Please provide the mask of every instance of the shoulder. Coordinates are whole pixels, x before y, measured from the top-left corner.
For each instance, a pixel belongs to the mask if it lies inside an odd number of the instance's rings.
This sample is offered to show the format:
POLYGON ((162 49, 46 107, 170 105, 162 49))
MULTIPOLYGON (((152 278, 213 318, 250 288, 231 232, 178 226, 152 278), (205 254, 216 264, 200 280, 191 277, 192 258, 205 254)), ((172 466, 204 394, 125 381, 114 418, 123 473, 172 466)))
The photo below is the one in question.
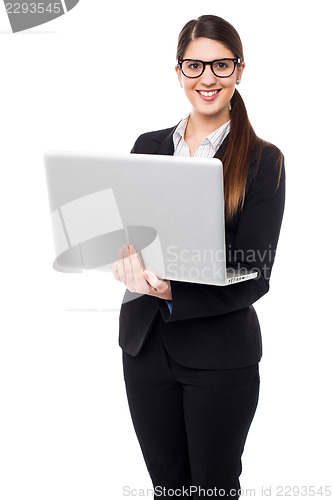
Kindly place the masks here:
POLYGON ((131 151, 131 153, 143 153, 150 149, 153 151, 158 148, 161 143, 170 135, 172 135, 177 126, 176 124, 175 126, 163 129, 147 132, 143 133, 137 138, 131 151))
POLYGON ((259 139, 256 143, 253 149, 253 158, 254 162, 264 164, 264 165, 269 164, 274 164, 278 160, 284 156, 281 150, 277 146, 270 142, 262 139, 259 139))
POLYGON ((277 146, 270 142, 262 139, 259 139, 253 148, 251 165, 252 169, 251 182, 254 186, 265 185, 267 189, 273 189, 274 192, 279 187, 281 183, 284 184, 285 178, 285 158, 281 150, 277 146))

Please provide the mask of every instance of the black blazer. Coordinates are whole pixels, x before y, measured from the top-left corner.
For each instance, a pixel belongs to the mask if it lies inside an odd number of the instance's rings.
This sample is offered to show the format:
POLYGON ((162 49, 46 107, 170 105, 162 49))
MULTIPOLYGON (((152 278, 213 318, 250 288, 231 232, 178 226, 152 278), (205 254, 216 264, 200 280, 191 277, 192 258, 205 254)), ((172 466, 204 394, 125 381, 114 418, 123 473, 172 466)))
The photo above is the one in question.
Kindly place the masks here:
MULTIPOLYGON (((247 184, 243 210, 232 224, 226 224, 226 240, 227 266, 236 262, 231 255, 231 249, 241 249, 246 258, 241 267, 256 268, 260 271, 258 278, 226 286, 208 285, 170 280, 172 292, 172 314, 163 299, 143 294, 133 293, 126 289, 119 317, 119 345, 126 352, 136 357, 144 347, 145 342, 159 314, 161 318, 162 337, 167 350, 173 359, 187 367, 207 369, 236 368, 249 366, 258 362, 262 355, 262 345, 260 325, 253 303, 269 291, 269 282, 283 216, 285 200, 285 173, 284 160, 279 186, 277 190, 279 169, 273 165, 279 151, 273 144, 268 143, 264 147, 259 165, 252 156, 247 184)), ((174 155, 173 134, 177 126, 139 135, 130 153, 160 154, 174 155)), ((226 145, 230 135, 226 136, 218 152, 222 152, 226 145)))

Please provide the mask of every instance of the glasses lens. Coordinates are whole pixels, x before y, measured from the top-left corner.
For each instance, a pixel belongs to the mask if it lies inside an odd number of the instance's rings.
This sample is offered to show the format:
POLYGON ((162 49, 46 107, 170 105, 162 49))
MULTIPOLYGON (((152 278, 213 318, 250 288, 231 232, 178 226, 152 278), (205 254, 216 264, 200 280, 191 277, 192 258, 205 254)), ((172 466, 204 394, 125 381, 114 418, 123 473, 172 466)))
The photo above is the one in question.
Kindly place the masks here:
POLYGON ((199 76, 202 72, 203 68, 203 64, 199 61, 193 60, 183 61, 182 67, 184 74, 189 77, 195 77, 199 76))
POLYGON ((218 76, 223 77, 227 77, 231 75, 233 73, 234 69, 234 62, 229 60, 223 60, 223 59, 214 62, 213 67, 214 73, 218 76))

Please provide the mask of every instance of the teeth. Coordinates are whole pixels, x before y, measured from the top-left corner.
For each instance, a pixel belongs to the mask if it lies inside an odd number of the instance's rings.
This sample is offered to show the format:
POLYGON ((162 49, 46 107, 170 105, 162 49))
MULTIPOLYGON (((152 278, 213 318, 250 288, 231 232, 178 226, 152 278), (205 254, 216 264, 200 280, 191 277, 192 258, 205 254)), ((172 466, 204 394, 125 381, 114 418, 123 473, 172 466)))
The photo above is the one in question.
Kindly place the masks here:
POLYGON ((204 91, 197 91, 201 94, 205 96, 210 96, 214 95, 218 92, 219 92, 217 89, 216 91, 212 91, 208 92, 204 91))

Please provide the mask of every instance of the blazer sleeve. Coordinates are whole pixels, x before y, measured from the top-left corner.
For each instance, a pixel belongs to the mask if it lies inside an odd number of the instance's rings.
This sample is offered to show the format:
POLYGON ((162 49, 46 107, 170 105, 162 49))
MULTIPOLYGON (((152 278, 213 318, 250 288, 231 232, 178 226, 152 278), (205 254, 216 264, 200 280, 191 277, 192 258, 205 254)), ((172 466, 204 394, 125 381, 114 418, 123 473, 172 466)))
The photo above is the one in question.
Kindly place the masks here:
POLYGON ((172 295, 172 310, 170 311, 164 299, 157 298, 158 306, 165 322, 170 322, 195 318, 226 314, 243 308, 247 308, 269 291, 269 283, 283 216, 285 201, 285 174, 284 155, 280 180, 276 153, 278 149, 272 145, 265 145, 263 149, 256 175, 245 198, 244 205, 239 217, 233 248, 236 257, 232 262, 232 266, 258 270, 258 278, 225 286, 208 285, 170 280, 172 295))

